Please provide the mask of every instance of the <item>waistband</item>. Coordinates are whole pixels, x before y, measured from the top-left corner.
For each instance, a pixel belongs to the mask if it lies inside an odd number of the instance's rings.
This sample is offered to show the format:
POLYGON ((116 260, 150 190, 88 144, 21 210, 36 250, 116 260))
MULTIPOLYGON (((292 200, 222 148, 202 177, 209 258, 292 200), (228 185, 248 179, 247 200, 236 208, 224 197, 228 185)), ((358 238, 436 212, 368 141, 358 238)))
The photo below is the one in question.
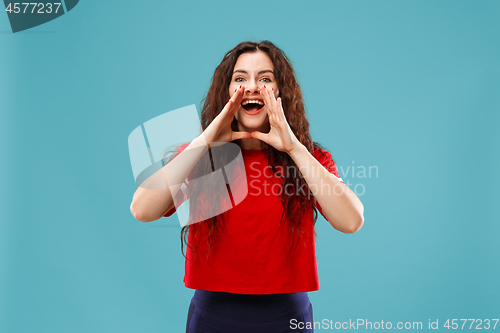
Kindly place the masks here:
POLYGON ((289 319, 291 317, 302 313, 308 309, 310 302, 307 292, 278 294, 260 295, 239 294, 201 290, 195 290, 192 300, 195 306, 208 313, 223 318, 231 319, 243 322, 266 322, 284 319, 289 319))

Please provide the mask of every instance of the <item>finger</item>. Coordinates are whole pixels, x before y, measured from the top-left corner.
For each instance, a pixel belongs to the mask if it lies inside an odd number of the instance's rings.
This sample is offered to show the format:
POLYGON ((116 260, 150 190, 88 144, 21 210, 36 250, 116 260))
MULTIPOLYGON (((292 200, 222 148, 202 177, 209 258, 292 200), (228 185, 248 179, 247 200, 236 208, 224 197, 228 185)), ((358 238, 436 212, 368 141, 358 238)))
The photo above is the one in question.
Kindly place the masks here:
POLYGON ((256 132, 252 132, 251 135, 254 138, 256 138, 267 143, 268 143, 268 134, 260 133, 262 132, 254 131, 256 132))
POLYGON ((232 101, 232 105, 230 110, 232 115, 234 116, 234 115, 239 108, 241 104, 242 99, 244 94, 243 94, 245 87, 241 85, 240 84, 239 88, 235 89, 235 93, 233 95, 231 99, 232 101))
POLYGON ((238 91, 240 90, 241 86, 240 87, 240 88, 235 89, 235 93, 231 96, 225 106, 221 112, 226 112, 224 113, 229 114, 234 117, 235 109, 237 110, 237 107, 234 106, 236 106, 238 102, 237 97, 238 99, 238 91))
POLYGON ((236 110, 241 106, 241 102, 242 102, 244 96, 245 86, 241 85, 239 91, 238 90, 238 95, 235 101, 235 106, 236 106, 235 110, 236 110))
POLYGON ((286 122, 287 121, 285 116, 282 104, 282 100, 281 97, 278 97, 277 102, 277 108, 280 121, 281 120, 286 122))
POLYGON ((235 101, 240 97, 241 97, 243 90, 244 92, 244 88, 241 84, 239 87, 234 90, 234 94, 231 96, 231 100, 235 101))
POLYGON ((275 97, 274 94, 273 88, 267 88, 267 93, 269 97, 270 102, 272 107, 272 111, 275 117, 276 117, 276 121, 278 121, 280 120, 279 116, 279 112, 277 102, 275 97))
POLYGON ((251 133, 244 131, 240 132, 232 132, 232 137, 231 141, 239 139, 247 139, 252 138, 252 137, 251 133))
POLYGON ((231 97, 227 102, 224 107, 221 111, 222 114, 227 114, 231 108, 233 104, 232 99, 231 101, 231 97))
POLYGON ((269 96, 265 87, 264 85, 262 88, 261 86, 260 93, 261 95, 264 100, 264 105, 265 103, 266 108, 269 118, 269 119, 271 123, 273 112, 273 110, 269 96))
POLYGON ((275 97, 273 88, 269 88, 268 93, 274 109, 276 110, 277 104, 277 102, 276 97, 275 97))

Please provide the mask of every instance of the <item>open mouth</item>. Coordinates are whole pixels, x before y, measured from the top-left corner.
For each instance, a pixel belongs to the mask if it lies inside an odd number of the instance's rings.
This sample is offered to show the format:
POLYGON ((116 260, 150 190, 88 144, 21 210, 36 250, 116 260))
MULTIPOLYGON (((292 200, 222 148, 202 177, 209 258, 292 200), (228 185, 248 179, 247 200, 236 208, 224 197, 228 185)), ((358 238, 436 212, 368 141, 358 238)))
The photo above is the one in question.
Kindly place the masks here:
POLYGON ((263 101, 259 100, 246 100, 242 102, 241 105, 246 111, 251 112, 251 113, 256 112, 263 108, 264 104, 263 101))

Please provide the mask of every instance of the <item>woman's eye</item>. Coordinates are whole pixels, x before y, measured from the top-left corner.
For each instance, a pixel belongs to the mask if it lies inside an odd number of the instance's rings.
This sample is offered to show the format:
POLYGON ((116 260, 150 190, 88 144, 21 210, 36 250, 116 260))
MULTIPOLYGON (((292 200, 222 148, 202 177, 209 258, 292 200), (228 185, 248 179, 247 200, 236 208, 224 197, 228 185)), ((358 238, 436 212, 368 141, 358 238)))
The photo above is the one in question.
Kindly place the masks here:
POLYGON ((238 82, 242 82, 243 80, 243 78, 236 78, 235 81, 238 82))
POLYGON ((267 78, 266 78, 261 79, 265 82, 271 82, 271 80, 267 78))

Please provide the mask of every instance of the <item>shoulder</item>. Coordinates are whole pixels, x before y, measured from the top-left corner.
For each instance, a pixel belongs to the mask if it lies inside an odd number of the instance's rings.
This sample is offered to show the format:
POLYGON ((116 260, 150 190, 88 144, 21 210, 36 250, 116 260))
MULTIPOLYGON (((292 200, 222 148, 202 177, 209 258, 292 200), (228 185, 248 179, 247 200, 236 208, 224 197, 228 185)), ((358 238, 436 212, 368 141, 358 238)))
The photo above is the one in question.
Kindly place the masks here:
POLYGON ((317 145, 314 145, 314 156, 317 160, 321 162, 323 160, 331 160, 333 163, 333 159, 331 153, 327 150, 317 145))
POLYGON ((190 143, 187 143, 180 145, 178 149, 178 152, 182 152, 187 146, 189 146, 190 143))
POLYGON ((175 155, 171 158, 173 159, 174 158, 184 150, 185 150, 185 148, 191 143, 187 143, 183 144, 178 147, 177 147, 175 155))
POLYGON ((340 176, 334 160, 330 152, 320 146, 316 145, 314 145, 314 156, 318 161, 318 162, 326 168, 329 172, 333 174, 343 182, 340 176))

